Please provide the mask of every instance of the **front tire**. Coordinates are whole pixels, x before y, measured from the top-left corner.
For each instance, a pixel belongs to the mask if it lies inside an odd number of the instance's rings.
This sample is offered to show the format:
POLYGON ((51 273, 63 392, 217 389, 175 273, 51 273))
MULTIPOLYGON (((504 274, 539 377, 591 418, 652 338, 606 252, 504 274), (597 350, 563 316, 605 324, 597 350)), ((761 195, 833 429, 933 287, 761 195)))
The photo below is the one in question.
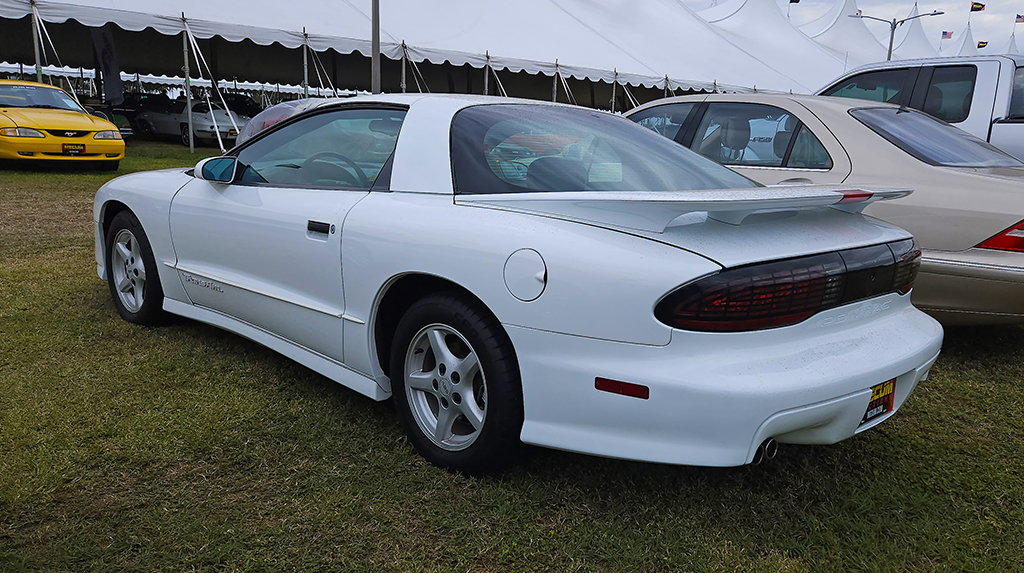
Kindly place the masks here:
POLYGON ((390 365, 392 392, 400 422, 414 448, 431 463, 450 471, 472 474, 493 470, 515 462, 522 454, 523 446, 519 439, 523 423, 522 391, 518 365, 510 339, 496 319, 477 303, 455 293, 438 293, 427 296, 413 304, 399 323, 392 348, 390 365))
POLYGON ((106 255, 108 284, 115 307, 122 318, 129 322, 145 325, 156 325, 163 321, 163 294, 152 249, 140 222, 130 211, 122 211, 114 217, 106 233, 106 255))

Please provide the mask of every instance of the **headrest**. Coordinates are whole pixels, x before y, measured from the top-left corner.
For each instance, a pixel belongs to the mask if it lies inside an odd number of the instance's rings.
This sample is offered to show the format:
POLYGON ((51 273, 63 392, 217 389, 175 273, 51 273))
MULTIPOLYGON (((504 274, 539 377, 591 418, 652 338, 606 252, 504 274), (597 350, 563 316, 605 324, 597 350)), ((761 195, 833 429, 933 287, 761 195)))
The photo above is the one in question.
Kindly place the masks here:
POLYGON ((750 125, 748 120, 736 117, 730 117, 724 120, 721 127, 722 132, 721 143, 723 147, 735 150, 744 150, 749 144, 751 133, 750 125))
POLYGON ((529 188, 547 191, 584 191, 587 180, 587 170, 580 160, 561 157, 540 157, 531 162, 528 168, 526 176, 526 184, 529 188))
POLYGON ((791 140, 794 134, 792 130, 784 130, 776 133, 773 143, 775 156, 779 158, 784 158, 786 152, 789 146, 791 140))

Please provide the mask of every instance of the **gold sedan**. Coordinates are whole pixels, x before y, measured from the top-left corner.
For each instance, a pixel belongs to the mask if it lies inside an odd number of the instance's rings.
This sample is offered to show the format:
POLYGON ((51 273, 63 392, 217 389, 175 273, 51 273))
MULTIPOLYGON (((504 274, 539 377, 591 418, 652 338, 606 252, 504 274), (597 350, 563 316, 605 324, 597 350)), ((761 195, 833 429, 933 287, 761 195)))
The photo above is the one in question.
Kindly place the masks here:
POLYGON ((79 162, 83 161, 97 164, 105 169, 116 170, 119 162, 124 156, 125 144, 117 127, 108 121, 89 114, 65 91, 56 87, 35 82, 0 80, 0 160, 18 160, 79 162))
POLYGON ((843 98, 757 94, 715 94, 661 99, 630 111, 628 118, 654 130, 765 185, 803 183, 914 188, 914 193, 902 200, 873 203, 864 212, 911 231, 923 250, 923 259, 912 297, 914 304, 947 324, 1024 323, 1024 163, 961 130, 917 111, 884 103, 843 98))

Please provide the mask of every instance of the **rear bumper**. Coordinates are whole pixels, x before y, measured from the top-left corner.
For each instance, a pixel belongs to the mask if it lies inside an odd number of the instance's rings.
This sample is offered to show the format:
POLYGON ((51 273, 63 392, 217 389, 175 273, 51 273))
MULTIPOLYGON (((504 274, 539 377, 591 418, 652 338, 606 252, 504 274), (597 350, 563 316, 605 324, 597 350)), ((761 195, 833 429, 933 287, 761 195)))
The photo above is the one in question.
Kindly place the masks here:
POLYGON ((520 360, 523 383, 525 419, 521 440, 532 444, 609 457, 686 465, 735 466, 751 462, 758 444, 771 436, 784 443, 831 444, 879 424, 892 413, 860 426, 871 396, 871 386, 896 378, 895 413, 919 382, 925 378, 940 349, 943 331, 936 321, 912 307, 907 297, 892 294, 824 312, 798 325, 759 332, 720 334, 674 331, 670 344, 661 347, 625 344, 507 326, 520 360), (596 376, 647 386, 651 397, 645 400, 595 390, 596 376))
POLYGON ((913 303, 946 324, 991 324, 1024 322, 1024 253, 1019 253, 981 249, 970 249, 960 253, 928 253, 923 261, 913 294, 913 303))
POLYGON ((6 137, 0 136, 0 159, 17 160, 70 161, 92 161, 103 160, 116 161, 124 158, 125 145, 123 140, 97 140, 89 136, 77 138, 61 138, 50 136, 42 138, 14 137, 6 137), (74 155, 65 154, 63 144, 84 145, 85 149, 83 153, 74 155))

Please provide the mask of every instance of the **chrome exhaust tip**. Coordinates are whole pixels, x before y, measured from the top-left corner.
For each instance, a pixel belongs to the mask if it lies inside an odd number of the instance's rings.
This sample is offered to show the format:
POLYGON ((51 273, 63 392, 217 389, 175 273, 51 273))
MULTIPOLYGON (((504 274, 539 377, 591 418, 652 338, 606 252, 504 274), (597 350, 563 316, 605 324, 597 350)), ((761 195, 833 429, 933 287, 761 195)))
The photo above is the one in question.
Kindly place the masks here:
POLYGON ((765 456, 765 450, 763 442, 757 448, 750 465, 758 465, 764 460, 765 456))
POLYGON ((764 458, 770 460, 775 458, 778 452, 778 444, 773 438, 769 438, 763 443, 762 447, 764 452, 764 458))

